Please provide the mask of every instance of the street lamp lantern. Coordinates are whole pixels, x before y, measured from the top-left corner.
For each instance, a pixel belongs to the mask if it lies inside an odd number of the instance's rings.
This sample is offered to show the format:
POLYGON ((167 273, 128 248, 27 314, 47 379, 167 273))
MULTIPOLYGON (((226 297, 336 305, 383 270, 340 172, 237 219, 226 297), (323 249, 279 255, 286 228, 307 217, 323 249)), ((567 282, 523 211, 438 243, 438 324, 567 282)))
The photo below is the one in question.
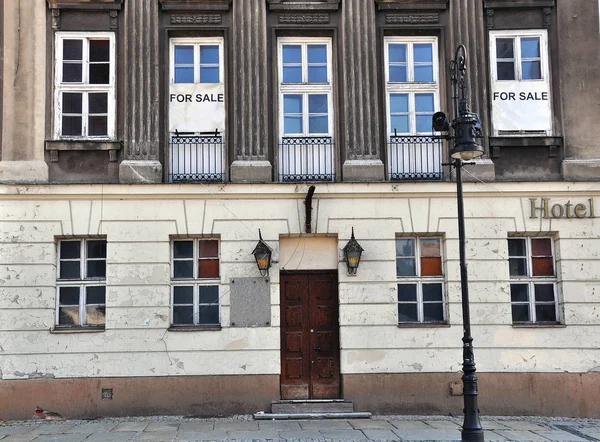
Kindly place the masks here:
POLYGON ((344 256, 346 260, 347 265, 348 275, 356 275, 357 270, 361 259, 361 255, 364 250, 355 238, 353 229, 352 227, 351 239, 346 245, 343 250, 344 256))
POLYGON ((473 347, 473 338, 471 332, 466 254, 465 227, 462 180, 462 167, 468 163, 463 163, 479 157, 484 153, 483 147, 478 143, 477 139, 482 137, 482 129, 480 120, 477 114, 470 111, 467 97, 466 72, 466 49, 464 45, 460 45, 456 51, 454 60, 450 62, 451 79, 453 90, 454 118, 451 124, 445 112, 436 112, 432 118, 432 125, 434 130, 445 133, 444 137, 454 143, 450 153, 452 161, 449 165, 454 166, 456 173, 458 217, 460 272, 463 320, 463 378, 464 420, 461 435, 462 441, 484 442, 484 435, 479 416, 478 399, 478 389, 473 347))
POLYGON ((271 265, 271 261, 272 249, 263 241, 261 233, 259 228, 259 240, 255 248, 252 253, 254 256, 261 276, 268 276, 269 269, 271 265))

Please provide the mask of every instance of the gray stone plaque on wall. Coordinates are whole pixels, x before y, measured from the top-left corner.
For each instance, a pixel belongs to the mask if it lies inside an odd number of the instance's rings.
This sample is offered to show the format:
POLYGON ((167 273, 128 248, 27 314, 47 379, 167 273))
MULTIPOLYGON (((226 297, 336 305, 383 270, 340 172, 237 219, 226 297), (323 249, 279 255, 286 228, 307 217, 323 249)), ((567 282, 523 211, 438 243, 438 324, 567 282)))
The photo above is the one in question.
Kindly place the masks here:
POLYGON ((269 278, 257 278, 230 278, 230 323, 232 327, 261 327, 270 326, 271 317, 270 294, 270 287, 269 278))

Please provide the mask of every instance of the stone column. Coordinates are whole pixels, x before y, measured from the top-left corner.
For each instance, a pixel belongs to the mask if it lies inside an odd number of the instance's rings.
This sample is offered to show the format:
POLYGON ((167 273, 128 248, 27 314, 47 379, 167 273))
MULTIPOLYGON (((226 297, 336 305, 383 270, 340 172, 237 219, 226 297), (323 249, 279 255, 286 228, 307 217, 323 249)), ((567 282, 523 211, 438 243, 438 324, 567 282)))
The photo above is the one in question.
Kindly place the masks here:
POLYGON ((343 181, 373 181, 384 180, 384 167, 381 157, 380 110, 380 94, 377 84, 378 75, 376 30, 375 23, 375 2, 364 0, 345 0, 342 7, 343 15, 341 30, 342 62, 342 73, 343 83, 340 89, 343 101, 344 123, 344 143, 341 154, 345 161, 343 165, 343 181))
POLYGON ((3 89, 2 126, 2 155, 0 163, 0 181, 20 181, 31 182, 48 181, 48 167, 44 160, 44 148, 46 120, 46 87, 52 87, 46 75, 46 22, 47 6, 46 1, 10 0, 5 2, 2 17, 4 29, 3 89))
POLYGON ((159 27, 159 18, 158 14, 159 2, 155 0, 127 0, 124 4, 124 15, 123 70, 125 74, 124 95, 124 158, 119 167, 119 178, 122 183, 156 183, 162 181, 162 166, 160 160, 161 129, 159 116, 160 112, 159 27))
POLYGON ((268 110, 271 103, 268 96, 268 75, 269 61, 267 57, 266 2, 262 0, 236 0, 233 4, 233 40, 232 44, 233 56, 233 140, 235 149, 230 178, 232 182, 272 182, 272 168, 268 158, 268 110))

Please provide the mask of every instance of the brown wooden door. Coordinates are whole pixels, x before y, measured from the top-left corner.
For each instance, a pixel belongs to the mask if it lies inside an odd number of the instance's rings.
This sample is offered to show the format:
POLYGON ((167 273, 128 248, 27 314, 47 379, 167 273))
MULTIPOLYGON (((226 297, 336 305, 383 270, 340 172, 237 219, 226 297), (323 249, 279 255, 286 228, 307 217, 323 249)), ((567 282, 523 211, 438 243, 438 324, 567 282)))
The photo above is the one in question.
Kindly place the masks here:
POLYGON ((340 357, 339 342, 337 272, 295 272, 281 274, 280 282, 281 316, 281 395, 283 399, 323 399, 340 397, 340 357))

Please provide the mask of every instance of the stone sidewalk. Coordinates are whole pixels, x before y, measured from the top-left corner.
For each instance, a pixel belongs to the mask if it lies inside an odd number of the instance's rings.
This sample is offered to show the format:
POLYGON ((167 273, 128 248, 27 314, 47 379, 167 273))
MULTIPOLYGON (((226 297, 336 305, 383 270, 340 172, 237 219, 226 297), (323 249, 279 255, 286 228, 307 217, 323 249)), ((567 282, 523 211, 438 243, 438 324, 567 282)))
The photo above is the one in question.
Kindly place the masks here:
MULTIPOLYGON (((344 420, 298 420, 256 421, 250 416, 235 416, 227 418, 206 419, 165 416, 161 417, 148 417, 112 418, 95 420, 31 421, 0 424, 0 442, 63 442, 188 441, 223 441, 228 440, 271 441, 289 440, 294 441, 460 441, 460 426, 463 418, 438 416, 376 416, 370 419, 344 420)), ((485 430, 485 439, 491 441, 600 441, 600 419, 578 419, 531 417, 484 417, 481 422, 485 430)))

